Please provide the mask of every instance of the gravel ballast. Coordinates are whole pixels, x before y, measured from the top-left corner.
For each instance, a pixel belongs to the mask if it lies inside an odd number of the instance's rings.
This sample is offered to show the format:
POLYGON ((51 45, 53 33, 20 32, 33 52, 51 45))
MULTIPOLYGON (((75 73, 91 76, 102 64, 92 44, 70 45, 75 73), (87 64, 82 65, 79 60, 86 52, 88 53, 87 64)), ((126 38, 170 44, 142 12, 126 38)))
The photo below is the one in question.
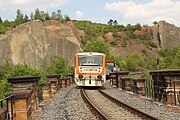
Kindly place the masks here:
POLYGON ((74 84, 66 88, 61 89, 53 98, 51 102, 48 106, 44 108, 42 112, 42 116, 41 119, 44 120, 87 120, 91 119, 92 120, 96 120, 96 118, 89 109, 86 105, 81 97, 80 91, 80 87, 79 89, 76 84, 74 84))
MULTIPOLYGON (((53 98, 51 102, 47 107, 43 108, 41 119, 44 120, 92 120, 97 120, 96 116, 93 115, 93 114, 86 105, 83 100, 80 93, 80 87, 79 87, 75 84, 72 85, 66 88, 61 89, 53 98)), ((125 91, 123 91, 118 88, 118 89, 111 86, 107 83, 104 86, 104 87, 103 91, 113 97, 137 109, 157 118, 157 119, 164 120, 179 120, 180 118, 180 114, 173 111, 164 106, 161 106, 152 102, 152 101, 145 100, 141 98, 133 96, 129 94, 125 91)))
POLYGON ((164 120, 180 120, 180 114, 173 111, 164 106, 160 106, 150 101, 142 99, 138 97, 133 97, 135 96, 130 95, 126 92, 119 89, 114 88, 108 84, 107 83, 104 85, 105 89, 103 91, 113 97, 119 100, 120 101, 124 102, 124 103, 129 105, 135 108, 148 114, 157 118, 157 119, 164 120))

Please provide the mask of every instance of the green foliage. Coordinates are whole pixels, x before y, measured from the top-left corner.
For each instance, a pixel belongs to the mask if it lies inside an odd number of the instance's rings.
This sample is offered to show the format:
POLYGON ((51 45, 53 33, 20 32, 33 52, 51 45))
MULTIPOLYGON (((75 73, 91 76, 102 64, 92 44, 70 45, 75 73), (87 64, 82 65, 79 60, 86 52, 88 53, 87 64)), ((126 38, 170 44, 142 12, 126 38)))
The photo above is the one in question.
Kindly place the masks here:
POLYGON ((5 73, 5 78, 9 78, 17 76, 29 76, 27 75, 35 76, 39 76, 41 74, 40 70, 36 69, 33 68, 27 65, 18 64, 18 65, 13 66, 11 70, 6 74, 5 73))
POLYGON ((18 25, 22 24, 24 21, 24 16, 20 9, 19 10, 18 8, 17 13, 15 21, 15 24, 18 25))
POLYGON ((153 58, 151 60, 150 58, 147 62, 147 69, 150 70, 154 70, 158 69, 157 63, 157 59, 153 58))
POLYGON ((113 24, 113 20, 111 19, 108 21, 108 25, 112 25, 113 24))
POLYGON ((160 49, 159 52, 159 54, 163 57, 167 56, 167 51, 163 49, 160 49))
POLYGON ((1 90, 0 93, 0 97, 4 97, 5 95, 11 91, 11 85, 9 84, 7 79, 12 77, 19 76, 40 76, 41 78, 38 84, 42 84, 42 83, 47 81, 47 79, 45 73, 43 73, 40 69, 36 69, 29 66, 20 64, 13 66, 11 65, 6 61, 1 68, 1 71, 0 72, 2 76, 2 80, 0 80, 0 84, 1 82, 0 86, 1 90))
POLYGON ((70 17, 69 16, 65 14, 64 17, 64 21, 71 21, 70 17))
MULTIPOLYGON (((180 47, 176 47, 178 48, 174 48, 170 50, 166 50, 166 51, 167 52, 163 52, 164 58, 164 59, 160 64, 160 68, 162 69, 169 68, 173 69, 171 68, 175 69, 179 69, 180 67, 180 47)), ((165 50, 161 50, 164 51, 165 51, 165 50)))
POLYGON ((131 31, 140 30, 141 28, 141 26, 138 22, 137 24, 133 26, 134 25, 128 24, 126 28, 128 30, 126 31, 131 31))
POLYGON ((146 41, 145 44, 154 48, 157 48, 158 45, 154 42, 152 41, 146 41))
POLYGON ((172 65, 170 65, 170 68, 179 69, 180 69, 180 46, 177 50, 176 54, 173 60, 172 65))
POLYGON ((42 20, 42 15, 38 8, 35 9, 34 19, 37 19, 42 20))
POLYGON ((128 39, 129 39, 127 35, 123 35, 122 38, 122 42, 121 47, 126 47, 128 43, 127 44, 128 39))
POLYGON ((11 87, 7 80, 0 80, 0 99, 4 98, 6 94, 7 95, 11 90, 11 87))
POLYGON ((115 39, 112 41, 110 41, 110 45, 113 46, 113 47, 117 45, 117 41, 116 43, 117 40, 115 39))
POLYGON ((73 66, 68 66, 66 73, 69 74, 74 74, 75 72, 75 67, 73 66))
POLYGON ((55 56, 53 59, 53 60, 52 64, 50 64, 47 70, 49 74, 59 74, 63 76, 67 73, 68 70, 70 71, 71 69, 71 67, 68 69, 68 64, 67 59, 62 56, 55 56))
POLYGON ((107 56, 107 61, 115 61, 117 65, 119 68, 119 70, 127 70, 127 65, 125 59, 121 58, 123 57, 117 56, 113 56, 109 55, 111 56, 107 56))
POLYGON ((127 40, 123 40, 122 45, 121 43, 121 47, 126 47, 128 43, 127 44, 127 40))
POLYGON ((141 57, 137 52, 133 52, 135 53, 131 53, 126 60, 127 65, 127 69, 130 71, 136 71, 140 70, 140 66, 141 68, 144 64, 144 61, 141 57))
POLYGON ((62 17, 63 15, 61 14, 61 10, 57 10, 56 12, 52 12, 51 15, 51 17, 48 12, 40 11, 37 7, 37 10, 36 8, 34 12, 35 13, 31 12, 30 17, 26 14, 24 15, 20 9, 17 9, 16 16, 14 21, 9 21, 7 20, 3 21, 0 16, 0 34, 4 34, 6 31, 10 30, 15 27, 19 25, 29 21, 29 17, 31 21, 32 20, 38 19, 43 21, 48 20, 57 20, 62 22, 65 21, 70 21, 70 17, 68 15, 64 15, 64 18, 62 17))
POLYGON ((114 34, 118 32, 119 31, 123 31, 125 30, 125 26, 121 25, 115 25, 117 26, 103 24, 97 23, 93 23, 89 21, 74 21, 74 22, 77 28, 78 27, 80 29, 85 31, 88 37, 87 39, 89 40, 97 38, 98 36, 102 36, 107 33, 109 32, 113 32, 114 34))
POLYGON ((9 74, 7 73, 13 69, 13 67, 8 61, 7 59, 2 66, 0 68, 0 75, 3 77, 5 77, 6 74, 9 74))
POLYGON ((145 71, 147 72, 144 72, 141 76, 141 78, 144 78, 148 80, 152 80, 152 76, 148 73, 150 72, 145 71))
POLYGON ((85 52, 96 52, 105 53, 108 57, 109 53, 109 49, 107 45, 102 41, 98 40, 94 40, 92 41, 88 41, 84 47, 83 50, 85 52))

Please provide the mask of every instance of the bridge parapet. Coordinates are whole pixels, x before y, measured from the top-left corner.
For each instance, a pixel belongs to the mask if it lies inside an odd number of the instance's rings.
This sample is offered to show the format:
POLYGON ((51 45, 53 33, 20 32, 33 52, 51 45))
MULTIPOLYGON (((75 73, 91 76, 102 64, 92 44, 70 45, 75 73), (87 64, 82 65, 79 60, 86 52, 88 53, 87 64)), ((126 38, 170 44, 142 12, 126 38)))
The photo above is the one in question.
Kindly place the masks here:
POLYGON ((28 90, 28 89, 32 90, 31 102, 32 110, 37 110, 38 108, 38 103, 39 105, 38 100, 38 82, 40 78, 41 77, 35 76, 16 76, 18 77, 9 78, 8 80, 12 85, 13 91, 22 90, 28 90))
POLYGON ((14 102, 12 103, 10 99, 9 101, 8 99, 8 106, 9 112, 8 110, 11 120, 13 119, 14 120, 31 120, 32 113, 31 110, 32 112, 31 107, 31 99, 33 92, 32 90, 17 90, 11 93, 10 94, 10 95, 14 95, 14 102), (11 104, 14 104, 13 105, 14 110, 13 111, 14 115, 12 118, 11 113, 11 104))

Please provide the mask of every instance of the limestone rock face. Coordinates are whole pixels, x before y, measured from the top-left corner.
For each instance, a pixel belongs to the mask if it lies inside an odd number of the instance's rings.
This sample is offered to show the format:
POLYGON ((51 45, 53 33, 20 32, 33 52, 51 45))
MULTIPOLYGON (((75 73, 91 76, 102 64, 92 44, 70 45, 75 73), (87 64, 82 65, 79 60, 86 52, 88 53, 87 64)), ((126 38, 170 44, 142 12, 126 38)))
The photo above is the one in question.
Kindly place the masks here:
POLYGON ((75 64, 74 63, 74 54, 78 51, 80 50, 80 43, 78 40, 77 35, 75 36, 71 26, 65 23, 59 23, 61 22, 50 20, 52 21, 47 21, 43 22, 39 20, 34 20, 36 21, 31 21, 21 25, 12 30, 12 31, 8 32, 4 35, 0 36, 0 64, 2 64, 5 60, 9 60, 11 63, 16 64, 26 64, 35 67, 39 67, 44 64, 46 66, 52 62, 53 56, 57 56, 61 55, 66 57, 71 65, 75 64))
POLYGON ((154 25, 153 28, 153 36, 154 40, 158 42, 160 46, 164 49, 169 49, 180 46, 180 28, 168 23, 164 21, 159 21, 158 24, 154 25))

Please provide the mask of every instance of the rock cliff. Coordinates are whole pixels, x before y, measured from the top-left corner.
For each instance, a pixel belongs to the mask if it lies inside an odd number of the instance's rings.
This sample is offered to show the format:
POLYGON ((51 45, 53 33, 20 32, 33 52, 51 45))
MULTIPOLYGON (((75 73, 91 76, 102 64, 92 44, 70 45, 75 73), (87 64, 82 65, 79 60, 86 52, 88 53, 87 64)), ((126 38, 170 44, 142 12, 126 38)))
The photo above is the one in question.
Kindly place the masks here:
POLYGON ((11 31, 6 33, 6 34, 0 36, 0 64, 2 64, 5 60, 9 60, 11 63, 16 64, 22 64, 24 63, 31 66, 35 67, 39 67, 43 65, 47 65, 51 63, 52 61, 53 56, 55 56, 62 55, 66 57, 71 65, 74 64, 74 54, 78 51, 80 50, 80 43, 78 40, 78 34, 77 32, 75 36, 74 30, 74 27, 65 23, 59 23, 61 22, 50 20, 52 21, 47 21, 43 22, 39 20, 34 20, 36 21, 31 21, 23 24, 15 28, 11 31))
POLYGON ((171 48, 180 46, 180 28, 168 23, 164 21, 160 21, 155 25, 153 27, 153 37, 154 39, 159 45, 160 46, 164 49, 171 49, 171 48))

